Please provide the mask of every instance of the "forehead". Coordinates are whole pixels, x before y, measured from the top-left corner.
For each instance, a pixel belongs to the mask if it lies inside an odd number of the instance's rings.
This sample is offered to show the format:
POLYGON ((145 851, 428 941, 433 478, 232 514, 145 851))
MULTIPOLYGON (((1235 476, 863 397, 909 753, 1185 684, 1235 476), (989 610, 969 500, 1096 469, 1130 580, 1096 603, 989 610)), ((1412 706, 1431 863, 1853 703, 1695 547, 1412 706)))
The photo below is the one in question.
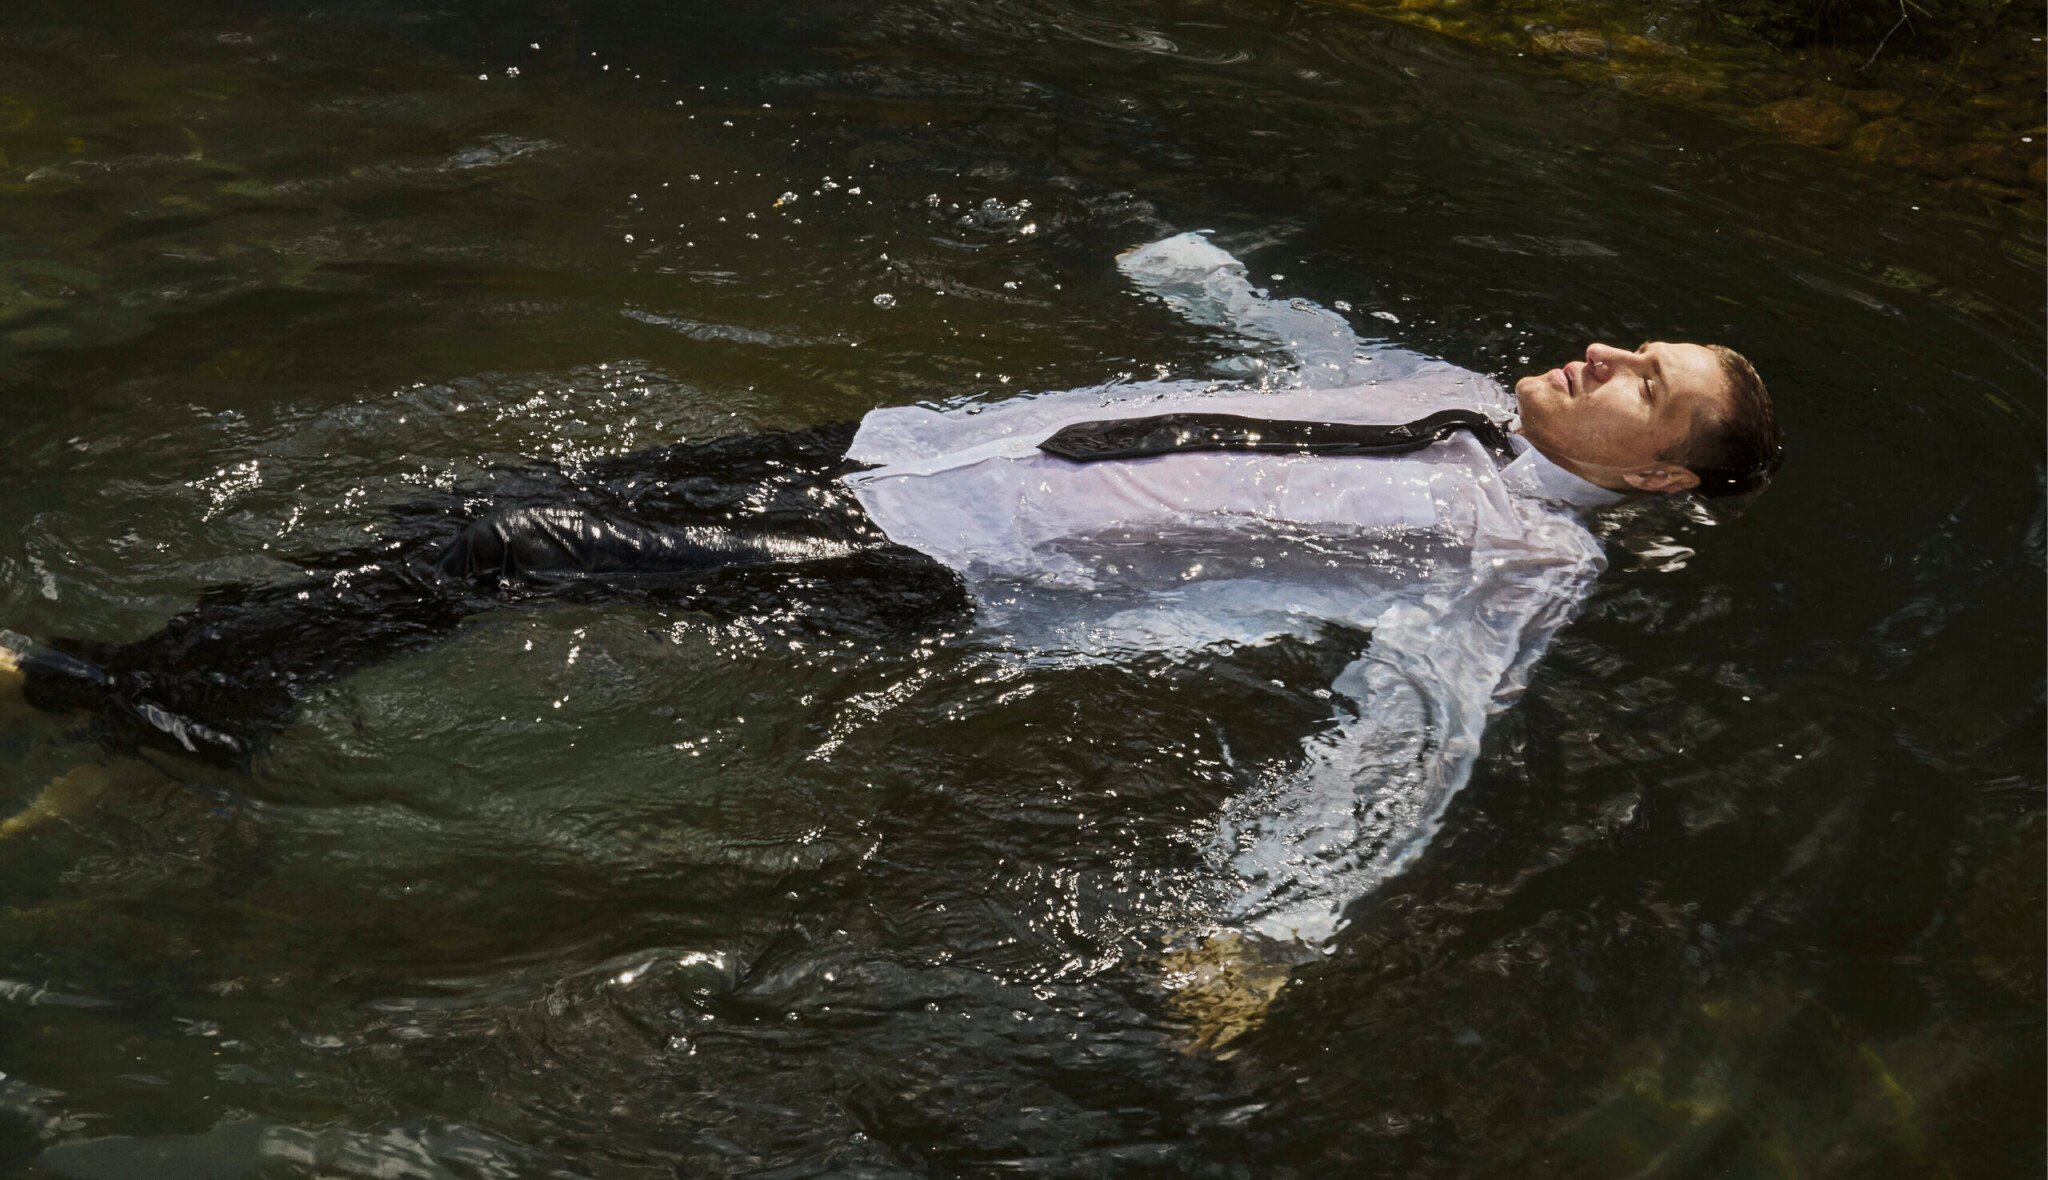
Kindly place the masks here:
POLYGON ((1719 356, 1707 347, 1695 344, 1654 341, 1643 345, 1641 351, 1652 360, 1664 380, 1667 392, 1679 400, 1717 405, 1726 397, 1728 384, 1719 356))

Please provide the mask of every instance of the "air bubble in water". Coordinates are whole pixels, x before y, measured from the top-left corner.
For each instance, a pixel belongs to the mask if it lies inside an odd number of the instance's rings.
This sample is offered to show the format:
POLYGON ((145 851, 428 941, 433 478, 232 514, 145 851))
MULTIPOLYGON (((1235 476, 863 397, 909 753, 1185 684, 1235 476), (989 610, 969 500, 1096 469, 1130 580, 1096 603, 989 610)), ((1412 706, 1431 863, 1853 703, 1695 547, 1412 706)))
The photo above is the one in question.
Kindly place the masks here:
POLYGON ((897 299, 890 293, 880 293, 873 297, 873 303, 877 308, 887 309, 894 308, 897 299))

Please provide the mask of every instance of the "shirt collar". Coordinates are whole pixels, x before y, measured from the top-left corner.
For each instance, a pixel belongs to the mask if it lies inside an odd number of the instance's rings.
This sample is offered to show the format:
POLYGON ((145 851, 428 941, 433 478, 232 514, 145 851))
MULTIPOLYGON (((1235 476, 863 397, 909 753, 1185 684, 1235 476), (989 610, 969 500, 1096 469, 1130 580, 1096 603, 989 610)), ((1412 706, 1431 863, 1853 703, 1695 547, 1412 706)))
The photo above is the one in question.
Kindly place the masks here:
MULTIPOLYGON (((1610 507, 1625 500, 1628 495, 1595 484, 1569 471, 1544 455, 1518 433, 1510 435, 1509 441, 1517 456, 1502 468, 1502 474, 1509 486, 1524 495, 1561 502, 1578 508, 1595 509, 1610 507)), ((1519 427, 1518 419, 1510 419, 1509 430, 1519 427)))

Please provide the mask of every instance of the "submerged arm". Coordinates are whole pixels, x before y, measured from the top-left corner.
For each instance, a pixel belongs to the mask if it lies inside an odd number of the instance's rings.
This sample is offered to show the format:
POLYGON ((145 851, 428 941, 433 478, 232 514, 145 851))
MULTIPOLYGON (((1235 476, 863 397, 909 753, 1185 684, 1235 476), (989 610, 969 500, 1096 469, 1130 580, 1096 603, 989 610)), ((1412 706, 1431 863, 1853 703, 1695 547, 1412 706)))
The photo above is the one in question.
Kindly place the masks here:
POLYGON ((1277 300, 1257 291, 1247 277, 1245 264, 1198 233, 1183 233, 1120 254, 1118 266, 1130 279, 1196 324, 1227 329, 1257 344, 1282 350, 1297 365, 1300 383, 1313 387, 1345 386, 1392 375, 1385 363, 1411 355, 1393 349, 1376 365, 1344 316, 1304 299, 1277 300))
POLYGON ((1471 778, 1488 718, 1518 695, 1534 662, 1582 601, 1603 564, 1593 539, 1562 536, 1563 549, 1509 546, 1476 554, 1484 579, 1460 595, 1430 594, 1390 608, 1375 621, 1369 650, 1339 676, 1332 689, 1353 707, 1340 713, 1333 728, 1307 741, 1303 763, 1225 805, 1214 854, 1227 861, 1234 888, 1221 913, 1229 924, 1274 938, 1321 943, 1338 929, 1344 908, 1399 871, 1430 842, 1451 799, 1471 778))

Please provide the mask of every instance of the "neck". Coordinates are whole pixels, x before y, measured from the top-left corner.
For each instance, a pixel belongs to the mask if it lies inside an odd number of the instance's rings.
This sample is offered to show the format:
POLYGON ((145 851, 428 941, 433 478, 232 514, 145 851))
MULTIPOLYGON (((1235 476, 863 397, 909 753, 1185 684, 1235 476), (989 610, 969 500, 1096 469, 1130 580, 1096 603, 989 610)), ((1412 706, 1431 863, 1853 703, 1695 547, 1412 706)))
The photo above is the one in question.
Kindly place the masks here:
POLYGON ((1567 472, 1600 488, 1622 494, 1633 494, 1638 490, 1626 481, 1626 471, 1601 465, 1580 463, 1567 454, 1544 443, 1522 431, 1518 425, 1516 432, 1547 460, 1567 472))

